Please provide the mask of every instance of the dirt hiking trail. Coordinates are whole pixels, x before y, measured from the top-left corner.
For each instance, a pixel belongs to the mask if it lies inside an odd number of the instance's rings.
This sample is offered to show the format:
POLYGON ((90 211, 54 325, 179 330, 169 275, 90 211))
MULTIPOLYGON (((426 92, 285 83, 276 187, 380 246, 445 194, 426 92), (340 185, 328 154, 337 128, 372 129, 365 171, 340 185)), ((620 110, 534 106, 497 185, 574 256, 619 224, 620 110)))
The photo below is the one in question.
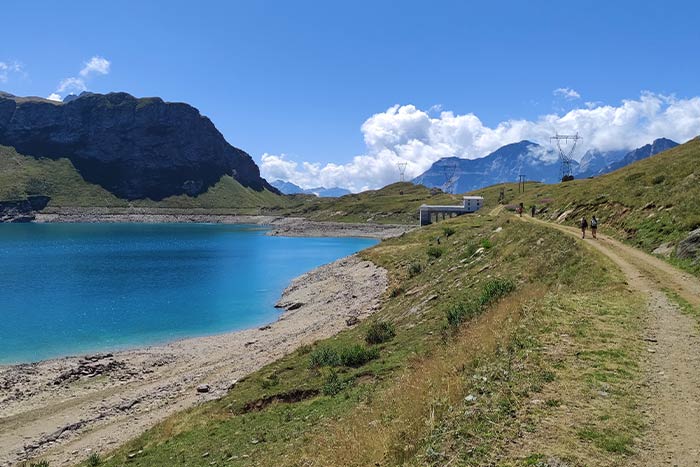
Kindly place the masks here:
MULTIPOLYGON (((692 276, 659 259, 604 235, 598 234, 598 240, 587 237, 583 242, 611 259, 625 274, 629 287, 645 294, 648 298, 648 316, 645 336, 639 336, 647 342, 649 357, 645 364, 647 373, 644 390, 647 398, 644 409, 649 430, 639 447, 639 453, 629 460, 632 466, 660 466, 669 465, 681 467, 700 465, 700 325, 694 318, 683 313, 678 305, 669 299, 664 290, 675 292, 694 307, 700 307, 700 281, 692 276)), ((535 222, 561 231, 581 239, 581 232, 577 229, 523 216, 524 221, 535 222)))

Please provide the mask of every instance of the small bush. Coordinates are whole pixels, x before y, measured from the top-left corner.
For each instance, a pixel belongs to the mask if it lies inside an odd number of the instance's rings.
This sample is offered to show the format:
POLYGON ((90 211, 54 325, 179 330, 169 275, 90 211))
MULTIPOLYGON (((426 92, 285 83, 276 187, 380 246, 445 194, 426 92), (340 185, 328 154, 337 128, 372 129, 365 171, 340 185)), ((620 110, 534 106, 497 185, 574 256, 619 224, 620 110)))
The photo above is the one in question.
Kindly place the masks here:
POLYGON ((446 315, 448 327, 455 329, 459 327, 464 322, 479 314, 486 306, 504 296, 515 289, 515 283, 508 279, 493 279, 486 283, 482 289, 481 293, 477 299, 465 302, 461 302, 448 308, 446 315))
POLYGON ((365 335, 365 341, 369 344, 380 344, 388 341, 395 337, 395 328, 393 324, 385 321, 379 321, 371 324, 365 335))
POLYGON ((357 367, 361 366, 370 361, 379 357, 379 350, 375 348, 366 348, 358 343, 338 350, 323 347, 316 350, 311 353, 309 366, 312 368, 317 368, 325 366, 335 367, 340 366, 357 367))
POLYGON ((301 345, 298 349, 299 354, 304 355, 309 354, 312 350, 312 346, 307 344, 303 344, 305 345, 301 345))
POLYGON ((340 363, 340 357, 337 351, 326 347, 322 347, 311 352, 310 357, 310 368, 316 368, 324 366, 338 366, 340 363))
POLYGON ((450 237, 452 235, 456 233, 456 231, 454 228, 450 227, 444 227, 443 229, 443 233, 444 233, 446 237, 450 237))
POLYGON ((273 373, 264 378, 261 383, 261 387, 264 389, 269 389, 278 385, 279 383, 279 377, 277 374, 273 373))
POLYGON ((465 321, 478 314, 479 310, 478 304, 474 302, 461 302, 449 308, 446 313, 447 317, 448 325, 453 328, 457 328, 465 321))
POLYGON ((656 175, 652 180, 652 184, 656 185, 664 182, 666 177, 663 175, 656 175))
POLYGON ((324 381, 323 388, 323 394, 329 396, 333 396, 337 394, 344 389, 345 385, 338 374, 335 370, 331 370, 331 371, 324 381))
POLYGON ((421 263, 419 262, 413 262, 409 264, 408 268, 410 277, 413 277, 419 274, 423 271, 423 267, 421 263))
POLYGON ((404 288, 400 286, 399 286, 392 288, 390 292, 390 297, 394 298, 404 293, 404 288))
POLYGON ((484 249, 489 249, 493 246, 490 240, 488 239, 483 239, 480 244, 484 249))
POLYGON ((431 258, 432 258, 436 259, 442 256, 444 252, 444 249, 439 247, 432 246, 427 249, 427 255, 431 258))
POLYGON ((93 453, 88 457, 87 464, 88 466, 92 467, 96 467, 100 465, 101 463, 101 459, 98 453, 93 453))
POLYGON ((482 292, 479 298, 479 304, 484 306, 506 295, 515 289, 515 283, 509 279, 492 279, 484 285, 482 292))
POLYGON ((376 348, 366 348, 361 345, 358 344, 342 349, 340 353, 340 362, 343 366, 354 367, 358 367, 363 365, 370 361, 379 357, 379 350, 376 348))

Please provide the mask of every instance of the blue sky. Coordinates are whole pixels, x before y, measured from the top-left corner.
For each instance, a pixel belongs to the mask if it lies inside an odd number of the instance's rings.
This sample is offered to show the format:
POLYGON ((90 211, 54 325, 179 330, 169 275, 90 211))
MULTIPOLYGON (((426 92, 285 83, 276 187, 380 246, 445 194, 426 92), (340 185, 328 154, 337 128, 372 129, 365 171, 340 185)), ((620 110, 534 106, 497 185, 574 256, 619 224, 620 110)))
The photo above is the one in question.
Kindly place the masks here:
POLYGON ((612 147, 616 137, 624 147, 657 136, 683 137, 700 133, 700 124, 695 128, 700 79, 700 4, 693 2, 584 1, 580 2, 354 1, 157 2, 133 1, 55 3, 51 1, 3 1, 3 39, 0 43, 0 88, 13 94, 50 96, 67 77, 81 78, 86 88, 96 92, 122 91, 190 103, 211 119, 230 143, 249 152, 259 163, 267 153, 264 175, 286 177, 306 186, 319 182, 364 188, 390 181, 396 161, 405 158, 413 175, 439 156, 478 157, 515 137, 544 134, 545 129, 489 133, 505 122, 542 122, 544 115, 550 127, 561 124, 550 116, 562 117, 577 109, 622 109, 627 99, 643 109, 635 121, 635 131, 599 138, 593 123, 581 130, 589 142, 612 147), (674 120, 657 126, 654 121, 670 109, 678 114, 680 108, 691 125, 672 135, 656 133, 675 128, 674 120), (79 74, 94 56, 110 62, 108 68, 98 66, 79 74), (468 116, 474 114, 482 127, 476 128, 468 116), (451 111, 454 118, 443 118, 440 111, 451 111))

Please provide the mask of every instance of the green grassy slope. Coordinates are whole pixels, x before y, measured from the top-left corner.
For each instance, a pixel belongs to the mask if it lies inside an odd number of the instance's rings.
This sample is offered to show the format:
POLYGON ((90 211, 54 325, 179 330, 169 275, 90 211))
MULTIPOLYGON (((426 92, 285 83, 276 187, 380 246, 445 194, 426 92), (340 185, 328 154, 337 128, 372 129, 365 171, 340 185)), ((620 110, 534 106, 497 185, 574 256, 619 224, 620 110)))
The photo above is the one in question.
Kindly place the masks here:
POLYGON ((577 241, 550 229, 514 221, 509 215, 460 217, 392 239, 363 252, 364 256, 389 269, 390 287, 378 312, 367 322, 287 356, 244 379, 223 398, 173 416, 113 453, 101 453, 100 465, 113 466, 247 466, 488 465, 497 460, 502 465, 536 465, 531 461, 554 455, 568 465, 616 465, 630 453, 641 426, 635 423, 640 339, 631 338, 639 331, 640 299, 626 290, 624 283, 605 259, 584 250, 577 241), (372 324, 389 322, 396 335, 383 343, 368 344, 365 337, 372 324), (339 363, 335 355, 351 352, 356 363, 339 363), (515 451, 513 441, 529 436, 528 446, 515 451), (593 396, 603 388, 611 394, 607 399, 593 396), (356 347, 370 349, 365 362, 356 347), (609 292, 603 296, 595 292, 603 286, 609 292))
MULTIPOLYGON (((601 223, 600 229, 650 253, 665 242, 672 246, 687 236, 690 231, 700 226, 700 139, 696 138, 680 146, 599 177, 551 185, 528 183, 524 194, 518 194, 516 184, 497 185, 476 191, 485 195, 487 208, 497 204, 500 187, 505 185, 508 203, 524 202, 527 214, 533 202, 539 207, 548 206, 548 211, 545 216, 556 218, 567 212, 565 223, 576 225, 582 216, 597 215, 601 223)), ((700 264, 675 261, 693 272, 700 274, 700 264)))
POLYGON ((73 207, 98 207, 121 208, 132 207, 190 209, 204 209, 214 212, 229 213, 254 213, 283 211, 300 203, 297 198, 280 196, 268 191, 258 192, 243 186, 229 176, 224 177, 206 192, 196 197, 191 197, 184 195, 170 197, 161 201, 143 200, 130 201, 118 198, 99 186, 85 182, 69 160, 65 159, 54 160, 29 157, 19 154, 12 148, 0 146, 0 200, 11 200, 24 199, 28 195, 46 195, 52 197, 48 208, 73 207))
POLYGON ((317 198, 307 199, 307 203, 290 212, 314 220, 362 223, 366 222, 383 223, 415 224, 418 219, 418 209, 421 204, 459 204, 462 200, 461 196, 442 193, 431 194, 431 190, 421 185, 417 185, 407 182, 398 182, 377 190, 371 190, 356 194, 352 194, 337 198, 317 198))

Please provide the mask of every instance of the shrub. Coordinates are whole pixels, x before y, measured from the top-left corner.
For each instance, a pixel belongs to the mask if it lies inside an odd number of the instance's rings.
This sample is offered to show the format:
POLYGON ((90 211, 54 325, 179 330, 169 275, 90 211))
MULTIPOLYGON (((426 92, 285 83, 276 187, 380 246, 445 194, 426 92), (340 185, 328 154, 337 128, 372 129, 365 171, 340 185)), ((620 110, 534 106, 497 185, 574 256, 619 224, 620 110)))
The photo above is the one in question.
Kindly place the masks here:
POLYGON ((333 396, 337 394, 344 389, 345 383, 341 379, 338 374, 335 370, 331 370, 329 374, 325 379, 323 386, 323 394, 329 396, 333 396))
POLYGON ((444 233, 446 237, 450 237, 452 235, 456 233, 456 231, 454 228, 450 227, 444 227, 443 229, 443 233, 444 233))
POLYGON ((490 240, 488 239, 483 239, 480 244, 484 249, 490 249, 492 246, 492 244, 490 240))
POLYGON ((666 177, 663 175, 657 175, 652 179, 652 183, 655 185, 660 184, 664 182, 666 177))
POLYGON ((340 366, 357 367, 361 366, 370 361, 379 357, 379 350, 376 348, 366 348, 358 343, 338 350, 325 347, 320 348, 312 352, 310 356, 310 362, 309 366, 312 368, 317 368, 325 366, 335 367, 340 366))
POLYGON ((340 353, 340 363, 345 366, 352 367, 358 367, 363 365, 366 363, 379 357, 379 350, 376 348, 366 348, 358 343, 349 347, 342 349, 340 353))
POLYGON ((368 344, 380 344, 388 341, 395 337, 395 328, 393 324, 385 321, 379 321, 371 324, 366 333, 365 340, 368 344))
POLYGON ((332 349, 326 347, 322 347, 311 352, 310 357, 310 368, 317 368, 323 366, 338 366, 340 363, 340 358, 338 352, 332 349))
POLYGON ((88 466, 92 467, 96 467, 100 465, 101 463, 101 459, 98 453, 93 453, 88 457, 87 464, 88 466))
POLYGON ((476 302, 462 302, 452 306, 446 312, 448 324, 451 328, 456 328, 470 318, 478 314, 479 308, 476 302))
POLYGON ((506 295, 515 289, 515 283, 509 279, 492 279, 484 285, 482 292, 479 298, 479 304, 484 306, 506 295))
POLYGON ((418 262, 413 262, 411 263, 410 263, 408 268, 410 277, 413 277, 421 273, 423 269, 422 263, 418 262))
POLYGON ((438 258, 443 255, 444 251, 444 249, 439 247, 432 246, 427 249, 427 255, 431 258, 437 259, 438 258))
POLYGON ((477 299, 465 302, 461 302, 448 308, 446 312, 447 323, 449 327, 456 329, 464 322, 480 313, 486 306, 504 296, 515 289, 515 284, 512 280, 506 279, 492 279, 483 286, 481 293, 477 299))
POLYGON ((402 286, 398 286, 393 288, 392 288, 390 292, 390 297, 394 298, 399 296, 399 295, 403 294, 405 290, 404 289, 402 286))
POLYGON ((265 377, 261 383, 261 387, 264 389, 269 389, 279 384, 279 377, 277 374, 273 373, 265 377))

